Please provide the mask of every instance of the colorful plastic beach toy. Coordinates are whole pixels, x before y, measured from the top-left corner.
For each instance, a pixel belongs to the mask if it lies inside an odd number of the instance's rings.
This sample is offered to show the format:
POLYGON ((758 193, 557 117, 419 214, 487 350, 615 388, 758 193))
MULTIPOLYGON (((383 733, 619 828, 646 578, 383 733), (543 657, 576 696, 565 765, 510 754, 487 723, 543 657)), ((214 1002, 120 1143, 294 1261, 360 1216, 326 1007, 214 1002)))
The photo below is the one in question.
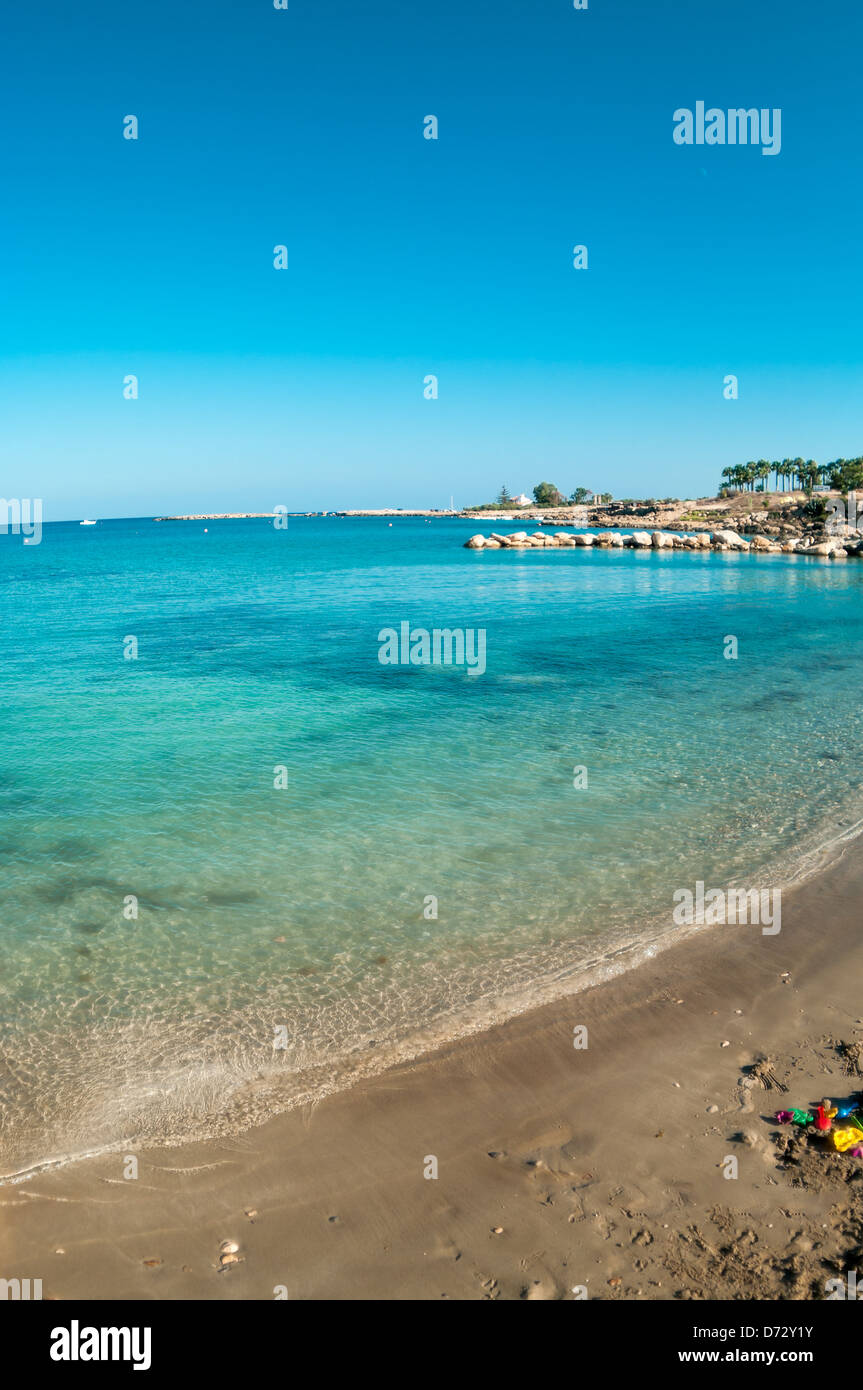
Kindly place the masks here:
POLYGON ((836 1150, 843 1153, 855 1145, 859 1145, 861 1140, 861 1131, 854 1127, 845 1128, 841 1127, 833 1130, 833 1140, 836 1150))

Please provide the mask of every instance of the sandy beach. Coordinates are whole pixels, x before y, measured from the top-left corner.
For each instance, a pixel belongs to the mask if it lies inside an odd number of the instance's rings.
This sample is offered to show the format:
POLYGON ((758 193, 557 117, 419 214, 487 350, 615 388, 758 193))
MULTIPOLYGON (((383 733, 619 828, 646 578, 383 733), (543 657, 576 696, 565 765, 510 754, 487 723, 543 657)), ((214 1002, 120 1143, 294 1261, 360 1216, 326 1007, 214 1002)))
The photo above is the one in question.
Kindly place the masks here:
POLYGON ((711 927, 615 979, 532 1012, 328 1099, 311 1110, 286 1113, 232 1141, 141 1151, 137 1180, 125 1179, 123 1154, 82 1162, 0 1190, 0 1254, 4 1271, 43 1280, 44 1297, 55 1299, 567 1299, 822 1299, 826 1281, 863 1259, 863 1220, 857 1203, 863 1161, 825 1152, 788 1160, 775 1138, 774 1110, 852 1096, 861 1081, 845 1074, 840 1044, 863 1037, 861 904, 863 849, 858 839, 828 867, 786 896, 781 933, 770 937, 751 925, 711 927), (748 1069, 766 1056, 788 1093, 764 1090, 748 1069), (573 1028, 588 1027, 588 1048, 573 1047, 573 1028), (236 1261, 220 1264, 220 1246, 236 1242, 236 1261), (737 1159, 738 1177, 726 1178, 729 1155, 737 1159))

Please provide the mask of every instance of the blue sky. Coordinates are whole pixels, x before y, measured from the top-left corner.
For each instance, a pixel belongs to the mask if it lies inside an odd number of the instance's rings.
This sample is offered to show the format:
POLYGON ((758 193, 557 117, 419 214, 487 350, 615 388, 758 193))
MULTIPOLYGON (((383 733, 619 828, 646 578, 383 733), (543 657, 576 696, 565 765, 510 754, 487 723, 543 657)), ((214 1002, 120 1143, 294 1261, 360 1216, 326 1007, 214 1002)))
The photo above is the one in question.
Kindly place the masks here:
POLYGON ((587 12, 564 0, 292 0, 286 13, 264 0, 155 0, 135 5, 51 0, 1 16, 0 453, 4 496, 42 496, 47 519, 203 510, 361 507, 466 504, 549 479, 568 492, 580 484, 626 496, 712 492, 722 467, 749 459, 863 454, 860 235, 863 189, 858 87, 863 15, 857 0, 816 5, 798 0, 590 0, 587 12), (782 153, 766 158, 757 147, 680 147, 672 141, 673 111, 702 99, 717 107, 782 108, 782 153), (574 244, 588 245, 589 270, 572 269, 574 244), (273 270, 273 246, 289 246, 289 270, 273 270), (739 376, 739 400, 723 400, 723 377, 739 376), (139 117, 139 140, 121 138, 125 115, 139 117), (138 375, 139 400, 123 400, 123 378, 138 375), (423 139, 425 115, 439 117, 439 140, 423 139), (423 399, 423 378, 438 375, 439 399, 423 399))

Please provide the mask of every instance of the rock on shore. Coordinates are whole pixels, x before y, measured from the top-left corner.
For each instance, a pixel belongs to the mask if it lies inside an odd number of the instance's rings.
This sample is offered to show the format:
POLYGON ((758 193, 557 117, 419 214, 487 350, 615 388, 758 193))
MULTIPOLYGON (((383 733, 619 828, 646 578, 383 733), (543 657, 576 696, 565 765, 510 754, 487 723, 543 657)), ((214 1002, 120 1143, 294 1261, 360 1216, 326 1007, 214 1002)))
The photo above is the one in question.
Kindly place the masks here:
POLYGON ((465 547, 473 550, 490 549, 543 549, 580 547, 590 549, 619 548, 624 547, 647 550, 674 549, 728 551, 764 554, 788 554, 809 555, 839 560, 851 555, 863 555, 863 535, 854 534, 848 537, 816 536, 775 538, 762 534, 753 534, 748 539, 727 527, 710 532, 704 531, 692 534, 655 530, 651 533, 640 530, 624 533, 617 531, 571 533, 559 531, 552 535, 539 531, 529 535, 524 530, 506 534, 492 533, 488 538, 479 532, 465 541, 465 547))

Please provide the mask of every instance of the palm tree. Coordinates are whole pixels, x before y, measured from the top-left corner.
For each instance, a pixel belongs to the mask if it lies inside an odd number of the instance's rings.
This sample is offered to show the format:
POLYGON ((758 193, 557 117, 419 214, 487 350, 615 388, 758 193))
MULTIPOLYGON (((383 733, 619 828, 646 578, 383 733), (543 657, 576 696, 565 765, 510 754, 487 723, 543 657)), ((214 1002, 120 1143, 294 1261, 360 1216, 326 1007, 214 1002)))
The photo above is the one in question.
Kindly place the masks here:
POLYGON ((766 490, 766 484, 769 477, 771 466, 768 460, 760 459, 755 467, 755 476, 758 481, 765 485, 761 490, 766 490))
POLYGON ((810 492, 817 482, 819 474, 819 466, 814 460, 810 459, 804 465, 802 472, 802 478, 806 491, 810 492))

